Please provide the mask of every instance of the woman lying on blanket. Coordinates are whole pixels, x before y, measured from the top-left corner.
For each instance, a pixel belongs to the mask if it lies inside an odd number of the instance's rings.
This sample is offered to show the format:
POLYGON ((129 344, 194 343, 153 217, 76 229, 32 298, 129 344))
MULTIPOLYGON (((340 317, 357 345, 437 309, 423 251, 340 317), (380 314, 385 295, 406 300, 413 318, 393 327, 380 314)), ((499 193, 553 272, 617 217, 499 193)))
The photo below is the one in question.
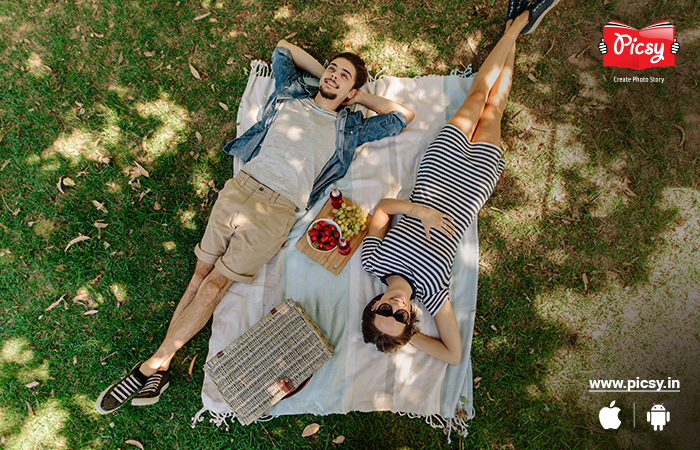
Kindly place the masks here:
POLYGON ((516 37, 522 33, 531 32, 557 0, 538 2, 509 20, 504 34, 485 61, 476 76, 464 102, 427 149, 421 161, 410 200, 384 199, 377 206, 363 244, 362 261, 364 269, 387 284, 387 291, 371 300, 363 311, 362 330, 365 342, 375 344, 381 352, 392 352, 409 343, 432 356, 456 366, 461 360, 461 340, 456 318, 448 298, 451 272, 458 246, 465 231, 492 193, 504 167, 500 147, 500 124, 512 80, 516 37), (414 299, 421 301, 434 318, 439 334, 438 340, 417 331, 415 307, 410 302, 414 299), (396 226, 388 230, 391 215, 404 215, 396 226))

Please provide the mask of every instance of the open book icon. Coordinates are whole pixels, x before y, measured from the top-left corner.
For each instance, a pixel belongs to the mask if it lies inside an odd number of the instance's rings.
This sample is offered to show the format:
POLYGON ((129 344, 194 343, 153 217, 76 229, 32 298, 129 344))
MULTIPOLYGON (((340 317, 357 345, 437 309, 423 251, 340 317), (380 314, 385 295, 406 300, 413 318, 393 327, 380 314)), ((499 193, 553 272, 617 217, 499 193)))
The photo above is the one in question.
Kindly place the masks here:
POLYGON ((620 22, 610 21, 604 28, 603 33, 604 51, 604 66, 624 67, 639 70, 654 67, 675 66, 675 55, 670 51, 675 38, 675 27, 666 21, 659 22, 638 30, 620 22))

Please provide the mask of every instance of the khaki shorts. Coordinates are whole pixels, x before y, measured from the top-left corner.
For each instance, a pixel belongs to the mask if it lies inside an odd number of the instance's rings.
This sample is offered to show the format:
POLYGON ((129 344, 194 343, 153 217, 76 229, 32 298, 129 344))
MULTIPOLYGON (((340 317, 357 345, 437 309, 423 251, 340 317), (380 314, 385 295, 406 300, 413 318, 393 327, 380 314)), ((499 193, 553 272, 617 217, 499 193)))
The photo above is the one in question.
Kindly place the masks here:
POLYGON ((224 187, 220 192, 211 213, 203 239, 195 248, 195 252, 200 261, 214 265, 219 272, 231 280, 241 282, 249 282, 261 267, 271 259, 282 247, 293 224, 297 208, 293 203, 257 181, 240 170, 236 177, 227 181, 224 187))

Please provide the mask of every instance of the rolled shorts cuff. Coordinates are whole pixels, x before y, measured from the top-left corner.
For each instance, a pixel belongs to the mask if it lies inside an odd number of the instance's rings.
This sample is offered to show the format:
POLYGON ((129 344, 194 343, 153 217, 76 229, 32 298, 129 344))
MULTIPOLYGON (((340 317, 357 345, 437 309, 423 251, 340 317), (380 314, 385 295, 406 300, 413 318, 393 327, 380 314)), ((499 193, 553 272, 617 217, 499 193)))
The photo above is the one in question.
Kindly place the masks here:
POLYGON ((219 258, 215 263, 215 267, 222 275, 231 280, 235 282, 248 283, 254 278, 254 276, 246 275, 242 275, 235 272, 229 269, 225 264, 223 260, 219 258))
POLYGON ((220 255, 215 255, 205 252, 201 247, 201 243, 199 243, 194 247, 194 252, 199 260, 203 262, 208 264, 215 265, 218 260, 220 259, 220 255))
POLYGON ((227 278, 236 282, 249 283, 255 276, 246 275, 242 275, 235 272, 228 268, 219 256, 208 253, 201 249, 199 242, 195 247, 194 251, 198 259, 203 262, 209 264, 214 265, 219 272, 227 278))

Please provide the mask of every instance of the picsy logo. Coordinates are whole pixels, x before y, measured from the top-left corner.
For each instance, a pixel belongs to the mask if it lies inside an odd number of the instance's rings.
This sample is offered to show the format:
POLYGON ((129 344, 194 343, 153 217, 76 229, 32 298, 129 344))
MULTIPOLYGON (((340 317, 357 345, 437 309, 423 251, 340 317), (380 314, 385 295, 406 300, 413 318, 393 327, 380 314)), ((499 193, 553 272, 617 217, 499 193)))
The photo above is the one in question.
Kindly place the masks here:
POLYGON ((603 37, 599 45, 599 50, 604 56, 604 66, 624 67, 639 70, 655 67, 675 66, 675 55, 678 51, 680 46, 675 36, 675 28, 667 21, 656 23, 642 29, 638 30, 620 22, 611 21, 604 26, 603 37))

